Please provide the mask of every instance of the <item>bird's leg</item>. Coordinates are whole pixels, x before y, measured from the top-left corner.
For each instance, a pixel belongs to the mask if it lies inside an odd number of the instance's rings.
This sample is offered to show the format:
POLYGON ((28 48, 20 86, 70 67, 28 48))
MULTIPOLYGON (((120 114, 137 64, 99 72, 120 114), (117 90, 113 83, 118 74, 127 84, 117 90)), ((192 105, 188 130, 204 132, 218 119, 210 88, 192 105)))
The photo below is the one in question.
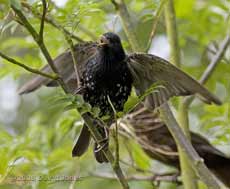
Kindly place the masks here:
POLYGON ((97 145, 100 147, 98 148, 97 148, 96 152, 97 152, 101 150, 108 144, 109 134, 107 127, 107 126, 100 121, 98 120, 94 120, 94 122, 99 131, 102 135, 103 139, 101 139, 101 140, 97 142, 97 145))
POLYGON ((101 128, 103 129, 102 134, 103 132, 103 139, 97 142, 97 145, 100 147, 95 150, 95 152, 97 152, 103 149, 107 146, 108 146, 109 138, 109 133, 107 127, 103 125, 97 123, 97 127, 98 125, 101 130, 101 128))

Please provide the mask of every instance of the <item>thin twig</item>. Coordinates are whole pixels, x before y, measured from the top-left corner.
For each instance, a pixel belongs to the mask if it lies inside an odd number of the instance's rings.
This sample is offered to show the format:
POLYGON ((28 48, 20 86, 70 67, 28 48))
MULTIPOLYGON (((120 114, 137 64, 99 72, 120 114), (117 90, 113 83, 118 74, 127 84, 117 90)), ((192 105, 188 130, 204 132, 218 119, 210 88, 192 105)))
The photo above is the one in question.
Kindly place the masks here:
MULTIPOLYGON (((171 63, 178 67, 182 66, 181 65, 180 48, 178 38, 178 34, 177 27, 175 10, 174 5, 174 1, 172 0, 168 0, 168 1, 165 5, 165 18, 167 34, 168 39, 170 47, 170 57, 171 63)), ((179 160, 180 164, 183 183, 185 189, 198 189, 197 178, 196 172, 195 171, 192 166, 192 165, 188 159, 187 154, 182 149, 178 143, 177 144, 179 156, 179 160)), ((184 115, 184 114, 188 112, 183 111, 181 104, 184 102, 180 101, 179 105, 178 118, 180 125, 179 125, 189 141, 191 138, 189 130, 189 125, 188 121, 184 115)))
POLYGON ((57 80, 58 78, 58 76, 57 75, 53 75, 42 72, 36 69, 34 69, 25 65, 26 64, 23 64, 12 58, 6 55, 1 52, 0 51, 0 55, 1 57, 9 62, 19 66, 30 72, 46 77, 53 80, 57 80))
MULTIPOLYGON (((210 63, 204 72, 199 80, 199 81, 201 84, 205 84, 211 76, 218 64, 223 57, 230 43, 230 36, 228 35, 227 35, 220 45, 220 47, 218 51, 214 57, 212 58, 210 63)), ((194 96, 189 96, 184 99, 184 105, 187 109, 188 108, 194 99, 194 96)))
POLYGON ((21 11, 12 5, 11 6, 11 7, 23 23, 24 26, 32 36, 37 44, 41 50, 49 65, 52 69, 58 76, 58 81, 62 87, 64 91, 68 93, 68 89, 63 80, 60 76, 59 72, 54 63, 45 45, 44 44, 43 40, 40 40, 40 36, 39 35, 33 27, 28 21, 27 19, 21 11))
MULTIPOLYGON (((194 149, 191 144, 186 138, 181 129, 177 123, 168 105, 166 104, 160 108, 161 113, 162 117, 170 131, 181 148, 183 150, 185 150, 188 156, 192 162, 191 162, 194 168, 196 168, 202 180, 207 184, 210 189, 219 189, 219 185, 210 173, 210 172, 202 160, 198 155, 194 149)), ((131 21, 126 19, 126 14, 121 14, 121 8, 122 7, 126 12, 127 14, 127 8, 125 5, 123 0, 119 3, 118 4, 115 0, 111 0, 117 10, 120 10, 118 13, 123 21, 123 26, 127 36, 131 35, 133 37, 128 39, 132 47, 133 50, 138 51, 140 48, 137 42, 137 38, 135 32, 133 32, 133 28, 131 27, 126 27, 130 25, 127 22, 131 21), (126 7, 126 9, 123 8, 126 7)))
POLYGON ((158 8, 154 17, 152 28, 149 38, 146 49, 146 52, 148 52, 148 50, 149 50, 153 39, 155 35, 156 29, 157 26, 162 12, 164 5, 168 0, 162 0, 158 8))
MULTIPOLYGON (((102 147, 102 149, 106 157, 109 161, 112 166, 113 169, 117 176, 117 177, 119 180, 124 189, 129 189, 129 187, 124 175, 120 167, 117 167, 113 166, 115 161, 113 156, 109 149, 105 151, 102 147)), ((100 140, 101 142, 103 138, 102 137, 95 126, 94 125, 94 121, 92 117, 91 117, 87 114, 83 114, 82 116, 90 131, 97 143, 99 143, 100 140)))
MULTIPOLYGON (((92 40, 96 41, 98 38, 96 34, 95 36, 95 33, 89 30, 89 29, 82 25, 78 24, 78 29, 91 38, 91 40, 92 40)), ((56 4, 51 1, 53 7, 54 7, 58 12, 60 8, 57 6, 56 5, 56 4)))
POLYGON ((122 160, 120 160, 121 163, 127 166, 132 168, 136 171, 139 172, 146 173, 157 174, 153 172, 153 171, 141 168, 137 166, 132 163, 129 163, 122 160))
MULTIPOLYGON (((59 30, 60 30, 64 31, 67 35, 79 42, 84 42, 84 40, 83 40, 79 37, 75 35, 71 32, 70 32, 66 29, 61 24, 57 23, 54 19, 49 16, 49 17, 46 16, 44 20, 49 24, 53 26, 55 28, 59 30)), ((42 18, 42 16, 39 12, 32 8, 31 7, 30 5, 24 2, 22 2, 23 7, 28 8, 26 9, 33 13, 33 15, 40 19, 42 18)))
POLYGON ((120 167, 119 162, 119 145, 118 134, 118 130, 117 117, 117 113, 115 108, 109 96, 107 96, 108 101, 112 109, 114 114, 115 124, 115 131, 113 135, 115 143, 115 155, 114 168, 117 169, 115 168, 120 167))
POLYGON ((83 32, 85 34, 89 37, 92 38, 90 39, 96 41, 98 39, 97 35, 94 34, 96 33, 94 33, 84 26, 80 24, 78 26, 79 31, 83 32))
POLYGON ((69 35, 67 35, 63 30, 63 32, 65 36, 65 38, 69 45, 71 54, 73 60, 74 68, 76 76, 77 82, 77 86, 79 87, 81 86, 79 74, 77 67, 77 60, 75 56, 74 50, 74 46, 72 41, 69 35))
MULTIPOLYGON (((38 34, 31 24, 29 23, 27 19, 21 11, 12 5, 11 6, 12 8, 24 24, 24 26, 32 36, 37 44, 41 50, 47 61, 54 73, 57 73, 55 74, 59 75, 59 73, 42 39, 40 42, 39 37, 39 35, 38 34)), ((119 181, 123 187, 124 189, 128 189, 129 187, 124 175, 120 167, 116 167, 116 169, 113 165, 114 161, 114 158, 112 154, 109 150, 106 150, 102 149, 106 157, 109 161, 112 166, 113 169, 116 174, 119 181)), ((93 137, 97 143, 101 143, 98 141, 102 141, 103 139, 101 135, 97 129, 94 125, 95 118, 93 118, 87 113, 86 113, 82 115, 82 116, 91 133, 93 137)), ((66 85, 61 77, 57 81, 67 95, 68 91, 69 92, 66 85)))
MULTIPOLYGON (((178 180, 178 174, 157 174, 149 176, 134 175, 126 177, 126 180, 131 181, 148 181, 153 182, 155 181, 160 182, 158 181, 173 182, 180 183, 182 182, 178 180)), ((101 174, 97 173, 98 174, 93 173, 92 176, 94 177, 107 179, 114 180, 117 178, 112 175, 110 174, 105 174, 99 173, 101 174)))
POLYGON ((115 0, 111 0, 112 5, 113 4, 121 19, 122 23, 124 29, 129 42, 133 51, 142 51, 141 46, 138 41, 136 37, 135 27, 130 14, 129 15, 128 9, 124 1, 125 0, 120 0, 119 2, 115 0))
POLYGON ((44 27, 46 14, 47 10, 47 4, 46 0, 42 0, 43 10, 41 19, 40 28, 39 34, 40 38, 40 40, 43 40, 44 27))
MULTIPOLYGON (((161 148, 156 145, 154 146, 149 144, 147 140, 148 139, 141 138, 136 136, 136 134, 130 129, 127 130, 127 126, 129 128, 134 128, 130 125, 132 125, 127 118, 123 118, 119 123, 119 127, 125 130, 125 133, 120 132, 121 135, 127 138, 132 138, 137 141, 138 141, 138 143, 142 145, 146 149, 152 151, 154 154, 155 152, 161 154, 168 156, 178 156, 178 153, 176 152, 174 152, 164 149, 161 148), (127 131, 129 135, 127 137, 127 131)), ((139 130, 139 131, 143 132, 143 129, 139 128, 141 129, 135 129, 136 131, 139 130)), ((150 129, 152 129, 151 127, 150 129)))
POLYGON ((116 146, 115 151, 115 166, 120 166, 119 163, 119 156, 120 158, 119 153, 119 140, 118 136, 119 138, 118 131, 118 125, 117 120, 118 122, 117 117, 117 115, 115 115, 115 133, 114 137, 115 141, 115 148, 116 146))
POLYGON ((228 34, 220 46, 219 50, 216 54, 211 61, 210 65, 207 68, 201 77, 199 81, 201 82, 199 83, 205 84, 210 76, 211 76, 218 63, 223 57, 228 46, 230 42, 230 38, 228 34))
POLYGON ((176 18, 175 12, 173 4, 174 1, 170 0, 165 4, 165 18, 167 33, 169 43, 172 48, 170 50, 170 58, 172 63, 178 67, 180 67, 181 62, 180 61, 180 52, 179 48, 177 31, 176 18))

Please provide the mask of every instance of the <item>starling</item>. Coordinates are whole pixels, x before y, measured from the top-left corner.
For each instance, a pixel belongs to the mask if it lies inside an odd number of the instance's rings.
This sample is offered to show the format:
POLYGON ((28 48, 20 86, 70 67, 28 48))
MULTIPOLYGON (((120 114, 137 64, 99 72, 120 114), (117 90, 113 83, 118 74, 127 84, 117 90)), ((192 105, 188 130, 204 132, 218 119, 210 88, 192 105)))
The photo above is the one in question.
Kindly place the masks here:
MULTIPOLYGON (((125 53, 118 35, 111 32, 109 32, 102 35, 98 42, 87 42, 75 45, 74 51, 77 62, 77 68, 80 80, 80 87, 78 84, 71 54, 72 53, 68 50, 54 59, 54 63, 59 71, 60 75, 68 87, 70 92, 73 93, 76 91, 83 96, 84 100, 89 103, 94 107, 96 106, 100 108, 100 116, 107 114, 113 114, 111 102, 117 112, 122 111, 125 102, 130 94, 131 88, 134 85, 137 95, 142 95, 156 82, 161 81, 163 87, 159 88, 158 93, 153 93, 146 97, 146 101, 151 102, 149 108, 156 108, 168 100, 171 96, 181 96, 197 94, 207 103, 222 104, 216 96, 212 94, 205 88, 185 73, 169 63, 169 62, 159 57, 150 54, 140 53, 135 53, 128 55, 125 53), (109 103, 110 98, 111 103, 109 103)), ((39 75, 35 77, 19 89, 20 94, 31 92, 43 85, 50 86, 58 86, 57 82, 39 75)), ((87 127, 84 124, 77 142, 74 147, 72 153, 73 156, 80 156, 85 152, 88 147, 90 139, 90 134, 87 127)), ((99 146, 103 146, 108 149, 108 142, 106 138, 103 144, 95 144, 95 156, 98 162, 108 162, 99 146)), ((103 137, 107 136, 107 129, 99 126, 95 123, 96 126, 103 137)), ((48 65, 40 70, 47 73, 53 73, 48 65)))
MULTIPOLYGON (((164 122, 160 118, 158 111, 150 111, 145 108, 140 104, 134 111, 127 115, 125 120, 129 123, 124 122, 127 126, 131 126, 136 136, 135 139, 146 153, 150 157, 163 163, 175 167, 180 168, 178 153, 176 144, 174 139, 164 122)), ((217 149, 209 143, 207 139, 200 135, 191 131, 190 132, 191 138, 191 142, 194 148, 203 159, 208 168, 224 183, 230 188, 230 176, 229 172, 230 166, 230 157, 226 155, 217 149)))

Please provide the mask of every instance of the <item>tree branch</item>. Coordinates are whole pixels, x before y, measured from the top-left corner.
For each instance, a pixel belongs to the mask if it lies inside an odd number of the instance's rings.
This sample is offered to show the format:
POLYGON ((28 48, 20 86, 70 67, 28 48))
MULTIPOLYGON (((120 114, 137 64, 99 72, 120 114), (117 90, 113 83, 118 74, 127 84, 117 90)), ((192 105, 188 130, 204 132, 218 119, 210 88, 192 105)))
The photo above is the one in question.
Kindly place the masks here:
MULTIPOLYGON (((167 103, 161 108, 160 109, 162 118, 165 122, 170 131, 181 148, 182 150, 186 151, 187 154, 190 160, 192 160, 192 165, 193 163, 194 168, 197 168, 197 171, 201 179, 206 183, 209 188, 210 189, 219 189, 219 185, 218 184, 211 173, 209 171, 202 160, 198 155, 194 149, 191 144, 186 138, 183 132, 177 123, 167 103)), ((121 6, 122 4, 123 10, 127 10, 127 9, 128 8, 124 9, 125 5, 124 6, 124 1, 121 1, 121 4, 119 4, 114 0, 111 0, 115 7, 117 9, 120 16, 123 21, 123 26, 127 36, 132 35, 129 39, 131 45, 133 50, 138 51, 139 47, 137 42, 137 38, 135 32, 133 32, 132 27, 126 27, 129 26, 129 23, 125 23, 130 21, 125 18, 128 18, 126 17, 127 11, 126 12, 126 14, 122 14, 121 11, 121 6)))
MULTIPOLYGON (((118 166, 114 165, 115 160, 110 150, 106 151, 105 152, 103 148, 102 149, 106 157, 109 161, 112 166, 113 169, 116 174, 119 181, 123 187, 125 189, 129 189, 129 187, 126 179, 120 167, 121 166, 117 167, 118 166)), ((96 142, 102 141, 103 138, 102 137, 95 126, 94 125, 93 119, 87 114, 83 114, 82 116, 91 133, 94 138, 96 142)))
POLYGON ((155 35, 156 29, 158 23, 163 9, 165 4, 168 0, 162 0, 160 3, 159 7, 158 8, 154 17, 152 28, 152 30, 151 30, 149 38, 146 49, 146 51, 147 53, 149 49, 150 49, 152 41, 155 35))
POLYGON ((141 47, 137 39, 135 29, 134 23, 131 21, 133 20, 130 15, 128 11, 128 9, 124 1, 125 0, 121 0, 118 2, 115 0, 111 0, 111 1, 119 15, 121 19, 122 23, 124 29, 129 42, 133 51, 142 51, 141 47))
POLYGON ((129 161, 129 163, 120 159, 119 161, 121 161, 119 162, 129 167, 134 169, 135 171, 144 173, 157 174, 155 173, 151 170, 141 168, 137 166, 133 163, 130 163, 129 161))
MULTIPOLYGON (((84 42, 84 40, 83 40, 79 37, 70 32, 66 29, 60 24, 56 22, 53 18, 49 17, 46 16, 44 19, 44 21, 51 25, 55 28, 59 30, 60 30, 64 31, 67 35, 79 42, 84 42)), ((42 18, 42 16, 39 12, 32 8, 27 3, 23 2, 22 1, 22 6, 26 8, 28 10, 35 16, 40 19, 42 18)))
MULTIPOLYGON (((12 5, 11 6, 12 8, 23 23, 24 26, 33 37, 35 41, 41 50, 47 61, 54 73, 57 73, 55 74, 59 75, 59 73, 43 41, 44 40, 39 40, 39 36, 35 29, 33 27, 28 21, 22 12, 18 9, 12 5)), ((129 188, 128 184, 120 167, 115 167, 113 166, 114 162, 114 158, 112 154, 109 150, 107 151, 106 151, 103 149, 102 149, 105 155, 111 164, 113 169, 116 174, 119 181, 123 187, 124 189, 128 189, 129 188)), ((103 138, 100 134, 96 127, 94 125, 94 121, 95 119, 90 116, 90 115, 86 113, 82 115, 82 116, 92 135, 96 142, 99 143, 103 140, 103 138)), ((60 78, 57 80, 60 85, 66 94, 67 93, 69 92, 62 78, 60 78)), ((73 58, 75 58, 74 55, 73 58)))
POLYGON ((52 69, 54 73, 56 73, 58 75, 58 79, 57 79, 59 83, 62 87, 65 92, 68 92, 68 89, 63 80, 60 76, 59 72, 54 63, 45 45, 44 44, 43 40, 40 40, 40 36, 39 35, 36 31, 28 21, 27 19, 21 11, 12 5, 11 6, 11 7, 17 15, 23 24, 23 25, 28 31, 32 36, 37 44, 41 50, 49 65, 52 69))
POLYGON ((88 36, 93 40, 96 41, 98 38, 94 33, 87 28, 80 24, 78 25, 78 29, 84 33, 88 36))
POLYGON ((40 30, 39 32, 40 40, 43 40, 44 26, 45 20, 47 9, 47 4, 46 0, 42 0, 43 9, 42 18, 41 16, 40 30))
POLYGON ((25 65, 26 64, 23 64, 12 58, 6 55, 1 52, 0 51, 0 55, 1 57, 9 62, 19 66, 32 73, 34 73, 48 78, 53 80, 57 80, 58 78, 58 76, 57 75, 53 75, 42 72, 36 69, 34 69, 25 65))
POLYGON ((71 54, 73 60, 74 68, 76 76, 77 82, 77 86, 81 86, 79 74, 77 67, 77 63, 74 51, 74 46, 72 41, 69 35, 67 35, 63 30, 63 33, 67 42, 68 43, 70 48, 71 54))
POLYGON ((216 54, 211 61, 210 65, 207 68, 201 77, 199 81, 201 82, 199 83, 205 84, 209 78, 211 76, 217 65, 223 57, 228 46, 230 42, 230 38, 228 34, 221 44, 219 50, 216 54))
POLYGON ((179 47, 178 41, 177 30, 176 21, 176 17, 173 2, 173 0, 168 0, 168 1, 165 5, 165 17, 167 33, 170 46, 172 47, 170 51, 170 62, 171 62, 178 67, 180 67, 181 62, 180 61, 180 51, 178 47, 179 47), (175 47, 177 48, 174 48, 175 47))
POLYGON ((195 168, 200 177, 202 181, 204 181, 208 188, 211 189, 220 189, 220 187, 217 181, 213 175, 205 165, 202 158, 200 158, 196 151, 194 149, 190 142, 187 140, 176 120, 171 111, 167 103, 166 103, 161 107, 160 112, 162 117, 172 135, 179 147, 180 147, 181 151, 185 152, 190 161, 193 168, 195 168))
MULTIPOLYGON (((114 171, 117 175, 121 184, 122 184, 124 188, 129 188, 128 184, 123 174, 119 164, 119 158, 119 154, 118 157, 114 159, 114 158, 110 151, 104 151, 102 147, 102 149, 105 155, 111 164, 114 171)), ((84 120, 95 140, 98 143, 104 139, 102 137, 96 128, 93 123, 93 121, 89 115, 87 114, 83 114, 82 116, 84 120)), ((80 86, 79 74, 76 65, 77 67, 77 63, 76 58, 74 52, 73 44, 71 39, 67 36, 65 36, 67 41, 70 46, 72 58, 73 59, 74 67, 79 84, 78 86, 80 86)), ((118 154, 120 153, 116 152, 116 156, 118 154)), ((117 146, 117 150, 119 151, 119 149, 117 146)), ((116 111, 115 114, 116 116, 116 111)))
MULTIPOLYGON (((171 63, 178 67, 180 67, 181 64, 180 49, 178 41, 176 18, 174 7, 174 2, 173 0, 169 0, 165 5, 165 17, 166 27, 168 39, 170 46, 170 57, 171 63)), ((185 189, 196 189, 198 188, 197 181, 197 177, 195 171, 192 167, 190 162, 188 161, 187 154, 178 146, 179 157, 181 169, 183 184, 185 189)), ((190 136, 188 120, 186 120, 184 115, 186 112, 181 107, 182 100, 180 103, 178 115, 178 119, 181 127, 184 133, 190 141, 190 136)))
MULTIPOLYGON (((181 183, 178 178, 178 174, 153 174, 155 175, 147 176, 134 175, 126 177, 126 180, 133 181, 146 181, 155 182, 153 181, 162 182, 160 181, 168 182, 172 182, 181 183)), ((112 175, 110 174, 100 174, 102 173, 98 174, 99 173, 95 174, 96 173, 92 174, 90 174, 94 177, 107 179, 114 180, 117 178, 112 175)))
MULTIPOLYGON (((220 47, 218 51, 214 57, 212 58, 210 63, 204 72, 199 80, 199 81, 201 84, 205 84, 211 76, 218 64, 223 57, 226 51, 226 50, 230 43, 230 37, 228 34, 222 42, 221 41, 220 47)), ((185 108, 189 108, 190 105, 194 99, 194 96, 189 96, 184 99, 184 106, 185 108)))

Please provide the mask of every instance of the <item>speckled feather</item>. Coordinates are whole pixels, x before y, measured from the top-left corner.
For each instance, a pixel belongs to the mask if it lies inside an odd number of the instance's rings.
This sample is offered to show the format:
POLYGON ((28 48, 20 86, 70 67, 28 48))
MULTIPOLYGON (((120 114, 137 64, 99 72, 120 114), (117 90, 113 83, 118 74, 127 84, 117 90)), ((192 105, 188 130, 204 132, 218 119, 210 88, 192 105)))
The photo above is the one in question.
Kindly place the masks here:
POLYGON ((113 105, 117 111, 122 111, 124 104, 127 100, 131 90, 132 80, 131 74, 126 63, 122 61, 122 62, 111 63, 114 64, 108 68, 104 68, 103 62, 99 61, 97 57, 92 59, 85 65, 81 80, 83 86, 85 86, 85 90, 83 94, 85 101, 89 102, 93 106, 98 106, 101 111, 101 115, 112 114, 112 110, 111 106, 108 101, 108 97, 109 97, 113 105))
MULTIPOLYGON (((130 94, 132 84, 135 88, 138 95, 142 95, 154 83, 160 81, 163 87, 146 97, 146 105, 154 109, 164 103, 172 96, 183 96, 197 94, 207 103, 221 104, 221 101, 204 87, 188 75, 171 64, 167 61, 159 57, 153 55, 142 53, 134 53, 130 55, 126 55, 122 47, 119 36, 110 32, 102 35, 102 39, 110 42, 103 46, 95 42, 88 42, 75 45, 74 50, 75 56, 77 60, 77 68, 80 78, 80 86, 77 86, 76 75, 71 54, 69 50, 68 50, 54 59, 54 63, 59 71, 61 76, 72 94, 78 91, 78 93, 82 94, 85 100, 93 106, 98 106, 101 110, 101 116, 112 113, 112 108, 108 101, 108 95, 116 111, 122 111, 124 104, 130 94)), ((38 75, 18 89, 20 94, 28 93, 35 90, 43 85, 52 86, 59 86, 56 82, 38 75)), ((81 156, 86 150, 89 144, 90 134, 85 124, 72 152, 72 156, 81 156)), ((99 146, 95 145, 95 155, 98 162, 106 162, 107 160, 102 152, 97 150, 99 146)), ((48 65, 41 69, 44 73, 53 73, 48 65)), ((96 125, 103 136, 105 136, 105 130, 96 125)))

